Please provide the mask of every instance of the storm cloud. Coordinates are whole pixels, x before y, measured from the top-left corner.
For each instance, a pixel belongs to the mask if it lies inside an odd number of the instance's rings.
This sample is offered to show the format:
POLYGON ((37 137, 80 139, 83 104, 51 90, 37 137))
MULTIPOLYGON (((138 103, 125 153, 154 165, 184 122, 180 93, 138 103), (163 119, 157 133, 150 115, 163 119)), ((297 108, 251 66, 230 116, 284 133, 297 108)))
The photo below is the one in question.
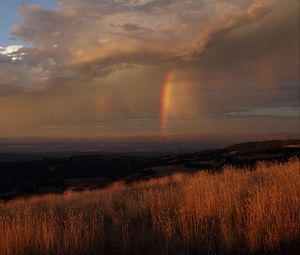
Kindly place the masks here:
POLYGON ((28 47, 0 47, 0 116, 3 120, 0 125, 4 133, 18 122, 29 133, 39 129, 39 135, 47 134, 52 127, 61 127, 62 134, 71 127, 79 127, 85 132, 92 127, 97 127, 107 133, 122 126, 129 129, 124 133, 137 132, 155 133, 159 131, 161 92, 166 74, 170 72, 174 73, 173 106, 170 112, 170 129, 174 132, 195 132, 207 129, 219 122, 224 128, 229 130, 234 126, 239 128, 239 118, 251 122, 254 118, 273 117, 273 123, 279 122, 278 131, 290 131, 284 124, 293 125, 291 131, 297 131, 299 123, 295 113, 299 111, 299 2, 295 0, 230 0, 226 1, 182 0, 60 0, 57 9, 46 9, 37 5, 24 5, 20 11, 21 21, 13 26, 12 37, 25 42, 28 47))

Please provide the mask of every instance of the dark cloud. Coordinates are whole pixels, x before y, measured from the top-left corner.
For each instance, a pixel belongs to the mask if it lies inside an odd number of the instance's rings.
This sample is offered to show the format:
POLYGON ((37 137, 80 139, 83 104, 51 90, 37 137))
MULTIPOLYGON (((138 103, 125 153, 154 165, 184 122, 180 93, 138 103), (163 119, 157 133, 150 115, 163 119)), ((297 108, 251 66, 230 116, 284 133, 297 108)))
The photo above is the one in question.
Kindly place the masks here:
POLYGON ((1 64, 2 63, 6 63, 11 61, 9 60, 11 60, 9 56, 4 55, 0 55, 0 66, 1 64))
MULTIPOLYGON (((205 1, 182 1, 176 0, 160 1, 154 0, 150 1, 95 1, 91 0, 85 1, 80 0, 74 1, 61 0, 59 9, 48 10, 36 5, 27 5, 21 10, 22 22, 14 27, 13 36, 18 39, 34 44, 34 49, 28 51, 22 58, 25 69, 39 71, 36 77, 42 76, 41 82, 46 81, 45 88, 49 86, 49 81, 54 80, 58 77, 68 79, 93 78, 105 75, 124 66, 151 64, 174 61, 181 58, 185 59, 194 58, 196 54, 202 53, 208 44, 214 43, 217 34, 226 32, 233 28, 244 26, 259 20, 270 6, 263 1, 229 1, 225 4, 220 1, 216 3, 209 3, 205 1)), ((30 71, 28 75, 33 75, 30 71)))

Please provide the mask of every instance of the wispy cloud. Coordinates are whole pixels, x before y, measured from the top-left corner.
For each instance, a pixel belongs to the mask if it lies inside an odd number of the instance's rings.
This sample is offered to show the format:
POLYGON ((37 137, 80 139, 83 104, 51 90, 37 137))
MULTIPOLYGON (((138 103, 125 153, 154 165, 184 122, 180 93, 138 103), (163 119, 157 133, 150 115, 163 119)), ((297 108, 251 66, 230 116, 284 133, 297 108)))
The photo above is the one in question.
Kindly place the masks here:
POLYGON ((300 107, 295 107, 285 106, 281 106, 283 107, 264 108, 260 108, 252 109, 244 111, 234 112, 229 113, 228 115, 233 116, 238 116, 251 117, 255 116, 270 117, 293 117, 298 118, 300 115, 300 107))

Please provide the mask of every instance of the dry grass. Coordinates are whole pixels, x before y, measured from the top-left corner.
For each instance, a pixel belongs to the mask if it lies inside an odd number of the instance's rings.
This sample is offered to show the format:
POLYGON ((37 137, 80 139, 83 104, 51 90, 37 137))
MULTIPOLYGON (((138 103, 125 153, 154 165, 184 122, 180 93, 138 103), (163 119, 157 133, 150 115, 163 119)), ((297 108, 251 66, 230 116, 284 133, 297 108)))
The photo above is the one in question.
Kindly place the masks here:
POLYGON ((83 254, 87 255, 106 254, 248 254, 264 252, 292 250, 300 246, 300 188, 299 159, 293 159, 285 164, 275 164, 259 163, 255 171, 242 170, 226 167, 222 173, 214 174, 202 172, 192 175, 178 174, 168 177, 141 182, 128 186, 123 183, 117 183, 106 189, 79 193, 68 192, 61 195, 51 195, 15 200, 5 204, 0 204, 0 255, 83 254))

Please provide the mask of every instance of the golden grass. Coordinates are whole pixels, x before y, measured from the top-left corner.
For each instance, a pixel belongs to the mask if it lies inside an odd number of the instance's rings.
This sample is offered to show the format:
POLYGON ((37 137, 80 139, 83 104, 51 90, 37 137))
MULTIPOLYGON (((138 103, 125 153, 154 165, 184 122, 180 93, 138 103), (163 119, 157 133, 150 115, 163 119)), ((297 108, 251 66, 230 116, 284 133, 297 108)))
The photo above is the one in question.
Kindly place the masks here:
POLYGON ((200 172, 194 175, 182 174, 126 185, 122 182, 114 184, 106 189, 79 193, 69 192, 59 195, 52 194, 28 199, 20 199, 0 204, 0 255, 6 255, 83 254, 87 255, 106 254, 248 254, 265 252, 293 250, 300 246, 300 159, 292 159, 284 164, 275 164, 259 163, 254 171, 226 167, 223 172, 215 174, 200 172))

